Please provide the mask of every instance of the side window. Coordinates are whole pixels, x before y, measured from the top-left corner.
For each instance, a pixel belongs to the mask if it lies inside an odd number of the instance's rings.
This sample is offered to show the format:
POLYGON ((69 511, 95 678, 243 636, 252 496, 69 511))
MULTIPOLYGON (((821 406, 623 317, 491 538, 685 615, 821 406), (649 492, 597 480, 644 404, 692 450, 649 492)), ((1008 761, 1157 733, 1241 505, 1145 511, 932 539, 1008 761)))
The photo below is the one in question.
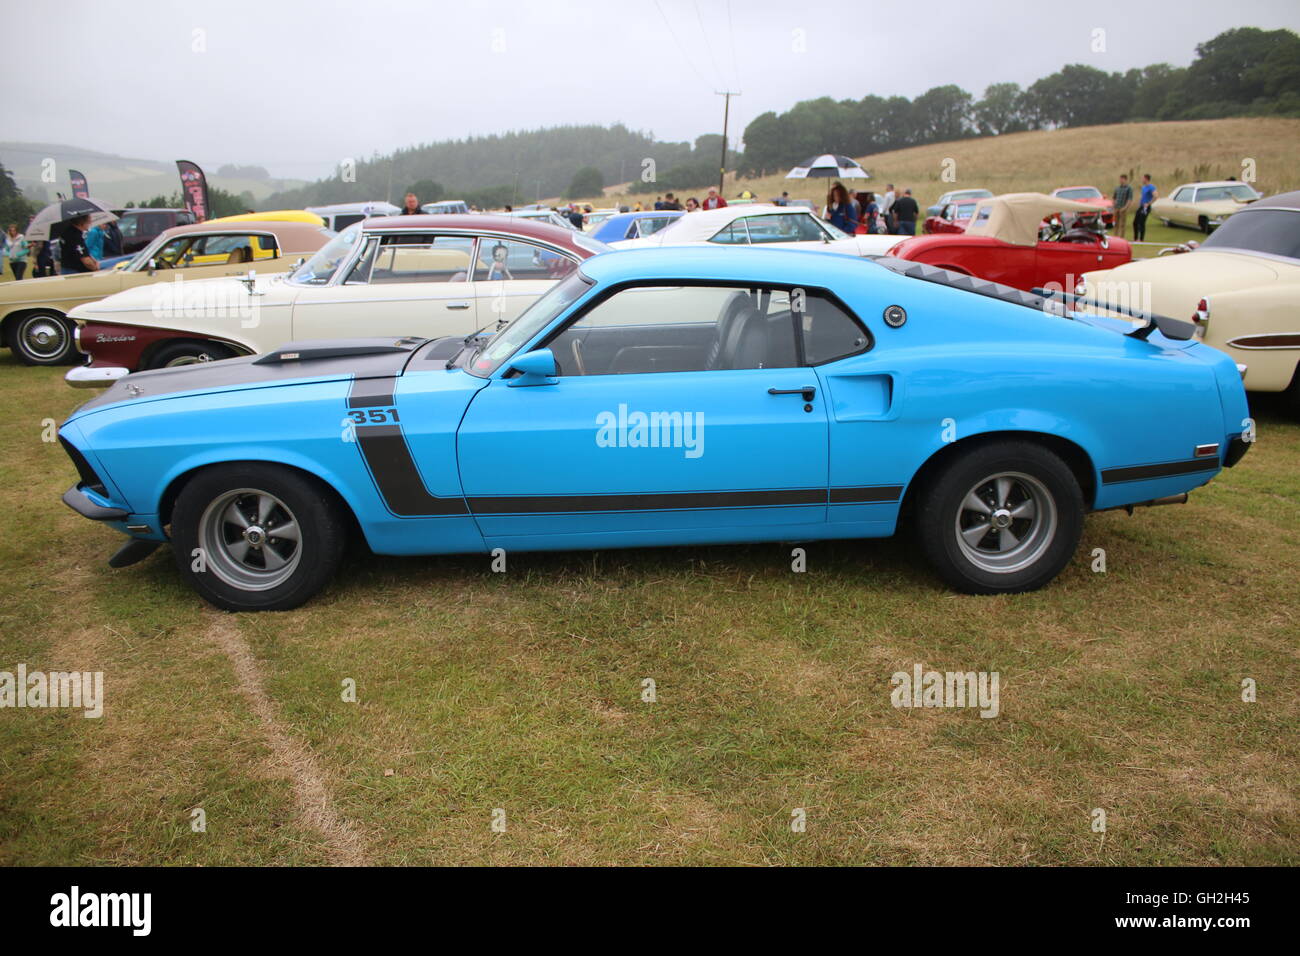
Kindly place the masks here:
POLYGON ((505 280, 552 280, 564 278, 577 268, 576 260, 568 256, 527 242, 481 237, 478 246, 478 258, 474 279, 478 281, 505 280))
POLYGON ((1191 201, 1193 192, 1192 188, 1184 188, 1177 191, 1173 198, 1174 201, 1184 202, 1191 201))
POLYGON ((778 294, 761 289, 693 285, 636 287, 622 290, 597 304, 548 342, 561 376, 600 375, 797 367, 798 361, 788 292, 783 306, 775 301, 778 294))
MULTIPOLYGON (((871 341, 867 331, 835 301, 819 293, 806 291, 794 296, 803 342, 805 361, 807 365, 820 365, 866 351, 871 341)), ((788 293, 774 292, 772 296, 774 305, 779 305, 779 296, 785 296, 788 309, 790 297, 788 293)))
POLYGON ((181 264, 183 259, 189 252, 192 240, 188 235, 172 239, 159 248, 152 258, 175 267, 181 264))
POLYGON ((253 261, 252 236, 245 234, 235 235, 205 236, 197 238, 190 251, 194 260, 186 264, 201 265, 224 262, 234 264, 253 261))
POLYGON ((743 219, 738 219, 721 230, 708 241, 716 243, 744 245, 749 243, 749 237, 743 219))
POLYGON ((124 239, 135 237, 137 233, 139 224, 139 217, 137 216, 128 214, 120 219, 118 225, 124 239))
POLYGON ((415 235, 384 237, 375 257, 369 280, 370 284, 418 283, 438 283, 468 280, 472 268, 473 238, 415 235))
POLYGON ((812 216, 799 214, 757 215, 748 219, 748 229, 751 242, 755 244, 781 242, 808 241, 818 241, 824 238, 825 234, 812 216))

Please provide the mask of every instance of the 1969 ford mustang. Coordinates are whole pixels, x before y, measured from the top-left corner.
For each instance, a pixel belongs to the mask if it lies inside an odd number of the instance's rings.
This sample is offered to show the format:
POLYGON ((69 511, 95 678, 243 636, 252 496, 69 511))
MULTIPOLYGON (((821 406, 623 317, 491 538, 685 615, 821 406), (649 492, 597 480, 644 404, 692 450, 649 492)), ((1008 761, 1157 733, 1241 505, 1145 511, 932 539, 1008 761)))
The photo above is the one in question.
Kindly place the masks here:
POLYGON ((1048 299, 923 264, 779 250, 651 249, 592 257, 496 334, 443 339, 397 338, 298 343, 258 356, 131 374, 73 413, 59 434, 81 477, 63 497, 74 510, 132 536, 111 563, 129 565, 170 539, 178 568, 204 598, 225 609, 285 609, 306 601, 330 580, 352 528, 381 554, 466 553, 890 536, 907 514, 930 561, 948 584, 972 593, 1016 592, 1044 586, 1072 559, 1087 511, 1178 501, 1241 457, 1253 436, 1238 370, 1228 357, 1195 341, 1191 323, 1155 315, 1145 326, 1070 312, 1048 299))

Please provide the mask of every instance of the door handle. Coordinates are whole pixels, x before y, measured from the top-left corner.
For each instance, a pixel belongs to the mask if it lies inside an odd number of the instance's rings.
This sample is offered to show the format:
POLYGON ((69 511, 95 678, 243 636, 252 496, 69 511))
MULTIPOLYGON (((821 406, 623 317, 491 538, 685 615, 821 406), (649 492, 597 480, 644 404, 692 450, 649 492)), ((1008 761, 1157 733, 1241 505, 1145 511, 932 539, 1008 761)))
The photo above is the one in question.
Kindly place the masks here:
POLYGON ((470 303, 467 301, 446 302, 446 308, 452 310, 465 310, 470 308, 470 303))
POLYGON ((783 395, 787 394, 796 395, 801 395, 805 402, 811 402, 815 396, 816 392, 815 386, 803 386, 798 388, 784 389, 768 388, 768 395, 783 395))

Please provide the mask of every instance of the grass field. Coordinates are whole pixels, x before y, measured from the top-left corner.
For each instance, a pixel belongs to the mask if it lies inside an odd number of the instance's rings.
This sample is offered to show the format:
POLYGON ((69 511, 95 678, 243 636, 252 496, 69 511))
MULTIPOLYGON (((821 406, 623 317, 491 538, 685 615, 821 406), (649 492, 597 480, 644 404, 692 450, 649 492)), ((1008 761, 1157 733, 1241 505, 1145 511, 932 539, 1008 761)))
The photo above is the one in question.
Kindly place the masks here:
MULTIPOLYGON (((983 187, 999 193, 1022 191, 1050 192, 1054 187, 1091 184, 1109 195, 1125 172, 1135 184, 1148 171, 1164 196, 1184 182, 1246 176, 1245 161, 1252 160, 1256 187, 1267 195, 1300 187, 1300 119, 1244 118, 1200 121, 1125 124, 1040 131, 928 145, 859 158, 872 180, 852 182, 853 188, 883 191, 887 183, 911 190, 923 210, 948 190, 983 187)), ((786 180, 783 173, 753 180, 728 175, 724 194, 731 199, 747 188, 762 200, 788 192, 792 198, 811 200, 821 208, 829 185, 826 180, 786 180)), ((1197 233, 1150 222, 1147 241, 1176 243, 1199 238, 1197 233)), ((630 194, 616 185, 588 201, 605 205, 645 201, 645 194, 630 194)), ((703 197, 705 189, 677 193, 703 197)))
POLYGON ((1090 517, 1078 558, 1056 583, 1036 594, 988 599, 944 591, 902 540, 808 545, 807 572, 792 573, 789 545, 510 556, 506 574, 491 573, 487 558, 354 559, 325 594, 305 608, 281 615, 233 616, 209 610, 181 584, 165 549, 136 567, 114 572, 104 564, 120 537, 73 514, 57 500, 76 475, 58 445, 41 440, 46 418, 59 421, 85 397, 65 387, 57 370, 20 367, 0 352, 0 573, 0 669, 103 670, 106 704, 97 721, 68 710, 0 710, 0 864, 571 863, 1295 864, 1300 861, 1297 570, 1300 565, 1300 425, 1261 404, 1259 445, 1184 506, 1090 517), (890 675, 918 663, 939 670, 991 670, 1001 674, 1001 715, 987 720, 968 710, 896 710, 890 704, 890 675), (1258 702, 1241 701, 1242 678, 1258 682, 1258 702), (1106 572, 1091 570, 1093 548, 1106 549, 1106 572), (340 698, 346 678, 356 680, 357 703, 340 698), (1091 830, 1095 808, 1107 812, 1106 833, 1091 830), (196 807, 206 814, 206 833, 191 830, 196 807), (644 679, 655 681, 657 701, 642 701, 644 679), (794 810, 806 812, 806 832, 791 830, 794 810), (505 811, 505 833, 492 830, 495 810, 505 811))

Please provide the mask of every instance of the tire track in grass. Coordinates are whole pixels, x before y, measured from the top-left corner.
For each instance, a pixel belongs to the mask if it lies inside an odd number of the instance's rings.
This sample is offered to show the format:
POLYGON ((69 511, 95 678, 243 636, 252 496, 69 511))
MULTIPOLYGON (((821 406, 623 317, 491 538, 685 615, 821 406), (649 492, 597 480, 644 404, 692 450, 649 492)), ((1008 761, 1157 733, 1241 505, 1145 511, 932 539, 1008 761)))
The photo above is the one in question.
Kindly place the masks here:
POLYGON ((280 721, 275 705, 265 690, 261 670, 248 644, 228 615, 211 609, 205 613, 208 622, 207 635, 229 659, 243 694, 261 723, 272 752, 271 762, 274 768, 282 768, 290 777, 296 805, 302 822, 321 833, 329 852, 330 864, 337 866, 364 866, 370 863, 363 838, 350 821, 339 815, 332 807, 325 772, 310 749, 286 729, 280 721))

